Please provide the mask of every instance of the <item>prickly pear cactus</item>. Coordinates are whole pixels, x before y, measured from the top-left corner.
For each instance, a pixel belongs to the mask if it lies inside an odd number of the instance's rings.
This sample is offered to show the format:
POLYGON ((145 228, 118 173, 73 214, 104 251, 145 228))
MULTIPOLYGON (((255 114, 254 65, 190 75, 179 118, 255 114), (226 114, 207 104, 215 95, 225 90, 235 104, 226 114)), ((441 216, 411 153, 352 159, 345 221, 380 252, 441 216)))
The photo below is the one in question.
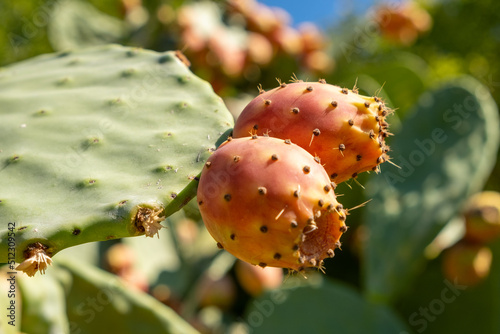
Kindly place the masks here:
MULTIPOLYGON (((197 175, 213 149, 216 139, 232 125, 232 118, 219 97, 213 93, 211 86, 191 73, 176 52, 162 53, 112 45, 79 51, 44 55, 8 67, 0 71, 0 218, 1 223, 0 262, 22 261, 31 256, 49 265, 49 258, 66 247, 92 241, 105 240, 144 234, 152 237, 158 230, 167 211, 169 215, 177 210, 196 194, 197 175), (8 241, 8 232, 15 234, 15 257, 8 241), (182 191, 188 185, 189 191, 182 191)), ((35 273, 39 265, 34 264, 35 273)))
POLYGON ((328 84, 323 79, 318 82, 306 82, 282 83, 279 87, 266 92, 262 91, 260 95, 250 102, 240 115, 234 127, 234 137, 244 137, 252 134, 265 135, 286 139, 290 139, 313 155, 318 156, 333 182, 339 183, 366 171, 379 171, 378 165, 388 160, 388 147, 385 143, 385 139, 389 134, 385 117, 391 112, 379 98, 363 96, 354 91, 328 84))
POLYGON ((251 137, 233 139, 221 145, 206 163, 201 174, 197 198, 203 220, 208 230, 220 246, 237 257, 254 265, 290 268, 299 271, 307 267, 321 267, 325 258, 334 256, 334 249, 341 246, 339 240, 346 228, 345 221, 347 212, 337 201, 334 192, 335 183, 330 182, 328 175, 317 159, 298 146, 289 141, 270 137, 259 137, 255 135, 251 137))
POLYGON ((364 245, 366 286, 370 298, 386 302, 394 300, 400 294, 409 289, 413 278, 421 269, 424 262, 424 251, 447 223, 459 214, 467 198, 472 194, 482 189, 495 163, 499 144, 499 129, 498 109, 486 87, 469 77, 463 77, 447 83, 422 95, 409 118, 405 119, 400 132, 396 134, 397 140, 393 141, 394 162, 401 167, 387 166, 381 175, 371 179, 366 188, 373 200, 365 211, 369 237, 364 245))

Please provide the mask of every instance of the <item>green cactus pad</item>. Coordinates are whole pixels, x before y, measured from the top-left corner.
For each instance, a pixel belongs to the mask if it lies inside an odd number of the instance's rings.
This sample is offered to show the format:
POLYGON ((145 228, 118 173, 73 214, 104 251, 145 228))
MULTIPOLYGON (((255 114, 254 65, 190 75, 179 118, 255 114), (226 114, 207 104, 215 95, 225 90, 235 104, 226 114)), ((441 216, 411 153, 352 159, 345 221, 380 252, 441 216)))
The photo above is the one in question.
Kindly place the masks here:
POLYGON ((401 167, 385 166, 381 174, 374 177, 366 187, 373 201, 367 205, 366 215, 369 237, 365 246, 365 259, 366 287, 371 298, 383 301, 395 300, 397 296, 409 288, 413 278, 419 271, 424 262, 424 251, 446 224, 460 212, 465 201, 470 195, 482 189, 495 163, 499 142, 499 128, 498 109, 486 87, 469 77, 463 77, 422 95, 418 102, 390 144, 392 161, 401 167))
POLYGON ((199 173, 219 137, 232 126, 233 120, 222 101, 213 91, 210 85, 192 74, 175 52, 161 53, 112 45, 78 51, 44 55, 10 66, 0 72, 0 190, 0 262, 7 262, 8 232, 15 233, 16 252, 15 259, 18 263, 26 258, 23 253, 29 245, 38 242, 47 247, 46 252, 51 256, 65 248, 83 243, 139 235, 144 233, 140 226, 136 228, 136 215, 139 210, 143 218, 155 212, 160 216, 173 213, 194 196, 197 190, 180 193, 199 173), (7 230, 7 222, 16 223, 13 231, 7 230))

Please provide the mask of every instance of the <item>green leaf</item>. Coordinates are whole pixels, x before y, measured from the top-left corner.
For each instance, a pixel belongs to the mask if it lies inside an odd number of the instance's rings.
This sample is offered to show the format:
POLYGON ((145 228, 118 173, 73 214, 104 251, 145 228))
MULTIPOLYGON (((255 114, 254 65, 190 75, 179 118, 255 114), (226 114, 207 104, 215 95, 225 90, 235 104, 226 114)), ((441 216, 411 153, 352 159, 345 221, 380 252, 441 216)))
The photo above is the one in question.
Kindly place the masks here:
POLYGON ((426 93, 422 96, 409 117, 404 121, 401 131, 394 136, 390 142, 392 160, 400 169, 386 163, 382 168, 382 173, 373 178, 366 186, 368 196, 374 199, 365 209, 369 238, 364 247, 365 260, 364 265, 366 289, 371 298, 387 301, 393 299, 402 291, 409 288, 424 259, 423 252, 447 222, 457 214, 466 198, 473 193, 481 190, 495 163, 499 142, 499 132, 498 109, 486 88, 471 78, 465 77, 426 93))
POLYGON ((94 333, 116 332, 125 334, 146 333, 199 333, 171 309, 147 294, 130 288, 120 281, 118 277, 89 265, 83 265, 72 260, 58 258, 55 262, 58 266, 68 272, 71 278, 65 285, 66 295, 67 312, 71 332, 94 333))
POLYGON ((22 296, 22 303, 18 306, 22 307, 22 323, 21 328, 22 332, 34 334, 57 333, 64 333, 69 332, 70 326, 66 314, 66 310, 65 291, 56 276, 51 272, 45 276, 29 277, 18 275, 19 283, 19 291, 22 296))
MULTIPOLYGON (((288 288, 272 291, 253 301, 250 308, 246 314, 244 321, 252 333, 264 334, 269 333, 311 333, 320 334, 324 333, 349 334, 370 333, 399 334, 406 329, 404 325, 389 308, 371 303, 366 300, 352 288, 326 279, 306 285, 296 283, 297 278, 290 278, 287 283, 288 288)), ((318 278, 309 277, 315 282, 318 278)))
POLYGON ((493 334, 500 333, 500 241, 496 241, 491 247, 493 255, 492 263, 489 276, 485 280, 474 286, 458 285, 443 276, 442 267, 443 258, 439 257, 429 263, 424 272, 419 276, 411 290, 398 301, 397 307, 417 333, 439 334, 444 333, 472 333, 493 334), (470 307, 475 304, 479 307, 470 307))
MULTIPOLYGON (((52 256, 64 248, 92 241, 100 241, 144 234, 135 224, 136 214, 142 210, 162 211, 159 216, 170 215, 188 202, 196 193, 196 179, 218 138, 233 125, 233 119, 220 98, 214 93, 210 84, 196 77, 173 52, 161 53, 113 45, 71 52, 43 55, 8 67, 0 73, 0 116, 2 121, 0 135, 0 221, 16 223, 16 262, 24 260, 23 252, 31 244, 39 242, 47 247, 46 252, 52 256)), ((6 224, 0 227, 0 262, 6 262, 8 232, 6 224)))
POLYGON ((78 0, 58 0, 52 11, 48 27, 48 34, 50 43, 55 51, 63 51, 73 49, 89 47, 112 43, 116 43, 125 38, 128 32, 125 23, 116 18, 103 13, 87 2, 78 0))

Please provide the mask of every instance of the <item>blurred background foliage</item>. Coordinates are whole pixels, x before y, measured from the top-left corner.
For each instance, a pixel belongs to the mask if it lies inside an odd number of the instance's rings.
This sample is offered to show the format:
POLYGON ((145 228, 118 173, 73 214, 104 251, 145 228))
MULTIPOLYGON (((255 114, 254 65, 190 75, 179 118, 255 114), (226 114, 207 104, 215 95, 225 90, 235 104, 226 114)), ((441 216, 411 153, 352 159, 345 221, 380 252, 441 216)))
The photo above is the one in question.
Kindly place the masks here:
MULTIPOLYGON (((394 143, 393 160, 404 169, 412 167, 419 172, 408 172, 400 183, 391 184, 386 175, 402 175, 394 166, 383 166, 381 175, 363 174, 357 179, 368 190, 350 181, 339 186, 343 207, 354 207, 368 199, 375 199, 367 207, 351 211, 347 224, 352 228, 344 235, 342 251, 333 259, 325 261, 325 273, 306 272, 307 279, 272 268, 264 269, 247 266, 226 253, 218 251, 205 230, 195 204, 168 219, 168 230, 161 230, 161 239, 146 240, 142 238, 83 245, 59 254, 46 276, 20 280, 23 314, 18 329, 28 333, 98 333, 119 328, 122 333, 500 333, 500 238, 493 238, 486 241, 467 238, 466 217, 499 223, 499 203, 495 201, 469 208, 468 216, 463 214, 470 196, 483 190, 500 191, 500 165, 498 161, 498 108, 496 106, 500 102, 500 2, 495 0, 423 0, 373 3, 362 12, 344 13, 325 27, 310 23, 295 24, 286 8, 271 7, 251 0, 187 1, 187 0, 39 0, 0 1, 0 67, 47 52, 66 50, 110 42, 165 52, 165 50, 182 50, 191 64, 192 71, 212 84, 236 118, 248 101, 257 95, 257 85, 267 90, 277 85, 276 78, 287 81, 293 76, 314 81, 324 77, 330 83, 351 88, 357 86, 361 94, 382 96, 390 107, 397 109, 391 119, 391 129, 396 135, 388 140, 394 143), (470 125, 461 132, 445 132, 451 139, 429 154, 423 163, 405 167, 403 158, 416 150, 415 138, 425 142, 438 126, 448 131, 444 113, 467 101, 474 101, 474 111, 464 122, 470 125), (434 194, 426 185, 431 176, 442 181, 434 194), (174 326, 176 313, 188 323, 174 326), (42 286, 47 293, 41 294, 36 287, 42 286)), ((3 321, 0 329, 13 332, 3 321)))

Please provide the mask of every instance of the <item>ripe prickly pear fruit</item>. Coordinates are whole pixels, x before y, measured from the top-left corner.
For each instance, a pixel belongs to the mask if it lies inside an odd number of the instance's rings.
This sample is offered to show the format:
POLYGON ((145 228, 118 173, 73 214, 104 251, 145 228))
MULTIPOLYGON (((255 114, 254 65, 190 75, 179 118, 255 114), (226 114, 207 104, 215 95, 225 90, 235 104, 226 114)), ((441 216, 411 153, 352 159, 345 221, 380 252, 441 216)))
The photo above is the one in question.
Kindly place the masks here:
POLYGON ((201 173, 197 196, 201 215, 208 230, 219 246, 240 259, 255 265, 290 268, 294 270, 301 270, 307 267, 321 267, 324 258, 334 256, 334 249, 340 246, 339 238, 346 229, 345 220, 347 212, 337 201, 334 192, 335 184, 331 182, 328 175, 317 159, 298 146, 289 141, 270 137, 255 136, 229 140, 221 145, 207 161, 201 173))
POLYGON ((250 295, 254 297, 261 295, 265 291, 279 288, 281 285, 284 277, 282 268, 270 267, 263 268, 256 266, 254 266, 246 262, 238 260, 235 265, 235 273, 240 286, 250 295))
POLYGON ((248 104, 237 119, 234 129, 234 137, 245 137, 252 134, 267 135, 284 139, 290 139, 313 155, 318 157, 332 180, 339 183, 366 171, 373 170, 378 172, 380 164, 389 158, 387 154, 389 149, 384 140, 389 134, 386 116, 391 112, 378 97, 369 97, 360 95, 355 91, 328 84, 323 80, 317 83, 309 82, 282 83, 279 87, 260 94, 248 104))
POLYGON ((492 250, 488 247, 473 243, 459 242, 448 249, 444 252, 442 265, 445 277, 450 281, 469 286, 475 286, 485 279, 489 274, 492 261, 492 250))
POLYGON ((484 243, 492 241, 500 237, 500 193, 492 191, 486 191, 477 194, 471 197, 468 202, 464 213, 466 225, 466 231, 465 238, 472 241, 484 243))

